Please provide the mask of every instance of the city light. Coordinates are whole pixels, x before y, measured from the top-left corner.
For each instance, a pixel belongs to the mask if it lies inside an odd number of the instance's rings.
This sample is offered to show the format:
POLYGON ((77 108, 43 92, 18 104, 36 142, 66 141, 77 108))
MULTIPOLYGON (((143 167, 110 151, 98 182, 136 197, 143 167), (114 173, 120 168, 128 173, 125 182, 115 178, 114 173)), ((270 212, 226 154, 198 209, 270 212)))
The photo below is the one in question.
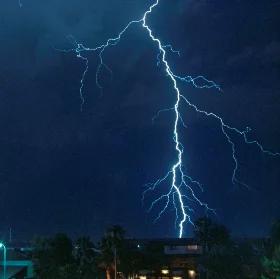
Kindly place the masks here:
POLYGON ((190 278, 195 278, 196 274, 197 273, 193 270, 189 270, 188 273, 190 278))
POLYGON ((3 249, 3 279, 6 279, 6 246, 2 243, 0 241, 0 249, 3 249))
POLYGON ((161 273, 165 275, 169 274, 169 270, 165 269, 164 269, 160 271, 162 272, 161 273))

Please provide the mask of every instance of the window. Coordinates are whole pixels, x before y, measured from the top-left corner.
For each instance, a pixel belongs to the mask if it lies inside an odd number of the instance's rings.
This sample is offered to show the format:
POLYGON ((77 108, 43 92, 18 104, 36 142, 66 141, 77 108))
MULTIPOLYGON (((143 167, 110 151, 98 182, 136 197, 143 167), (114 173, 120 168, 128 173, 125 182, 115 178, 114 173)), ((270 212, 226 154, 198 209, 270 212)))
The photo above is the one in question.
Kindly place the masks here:
POLYGON ((187 248, 189 250, 195 251, 198 250, 198 245, 188 245, 187 248))

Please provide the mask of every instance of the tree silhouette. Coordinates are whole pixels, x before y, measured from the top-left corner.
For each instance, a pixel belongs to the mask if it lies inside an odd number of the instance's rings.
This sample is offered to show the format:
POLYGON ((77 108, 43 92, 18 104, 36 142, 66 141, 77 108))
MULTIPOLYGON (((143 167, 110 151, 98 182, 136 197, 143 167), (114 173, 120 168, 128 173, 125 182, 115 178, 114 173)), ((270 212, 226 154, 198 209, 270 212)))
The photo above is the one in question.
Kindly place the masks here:
POLYGON ((280 279, 280 246, 277 246, 271 258, 265 257, 263 261, 263 264, 264 272, 261 278, 264 279, 280 279))
POLYGON ((107 279, 111 279, 116 271, 116 268, 119 263, 120 259, 119 255, 121 254, 121 250, 123 249, 124 245, 124 239, 125 231, 122 227, 118 225, 114 225, 114 226, 108 228, 105 233, 104 237, 102 238, 100 247, 101 253, 99 257, 99 259, 100 267, 104 268, 106 272, 106 277, 107 279))

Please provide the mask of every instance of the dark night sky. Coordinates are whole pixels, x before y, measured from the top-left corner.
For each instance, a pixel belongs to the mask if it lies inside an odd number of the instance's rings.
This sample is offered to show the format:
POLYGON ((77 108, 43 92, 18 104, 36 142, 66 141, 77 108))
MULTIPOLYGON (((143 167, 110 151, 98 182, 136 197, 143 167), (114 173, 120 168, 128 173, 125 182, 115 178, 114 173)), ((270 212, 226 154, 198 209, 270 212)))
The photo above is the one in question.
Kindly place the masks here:
MULTIPOLYGON (((113 71, 112 79, 104 72, 101 82, 104 87, 102 94, 95 84, 95 72, 98 61, 95 53, 89 54, 90 66, 84 90, 86 101, 84 111, 80 113, 79 83, 84 64, 73 55, 59 52, 53 48, 72 48, 66 36, 71 35, 88 46, 94 47, 119 31, 129 20, 141 17, 151 1, 115 0, 50 0, 46 1, 22 0, 23 7, 19 8, 17 0, 0 0, 0 206, 1 214, 0 231, 3 235, 12 226, 16 238, 29 238, 35 234, 49 234, 64 230, 74 236, 85 234, 99 237, 106 226, 116 223, 123 225, 132 237, 160 237, 177 235, 174 225, 174 211, 170 210, 154 225, 155 210, 148 214, 141 204, 143 185, 162 176, 175 160, 171 136, 173 116, 171 112, 163 114, 153 125, 152 118, 159 109, 170 107, 174 100, 174 94, 162 70, 156 66, 156 49, 142 29, 138 27, 131 28, 118 46, 108 50, 105 55, 106 62, 113 71)), ((279 113, 280 109, 279 81, 280 67, 280 3, 275 0, 234 1, 214 0, 161 0, 161 5, 148 20, 158 37, 181 51, 181 57, 168 55, 171 66, 176 73, 196 75, 202 74, 220 84, 223 89, 222 93, 212 90, 196 90, 186 85, 180 85, 183 94, 200 107, 223 116, 226 122, 241 129, 249 125, 254 130, 250 135, 261 141, 265 147, 275 151, 280 149, 279 113)), ((235 136, 240 164, 239 177, 251 186, 251 190, 230 183, 233 165, 230 148, 222 135, 217 122, 208 120, 188 109, 182 109, 182 115, 189 128, 180 130, 185 148, 184 164, 192 176, 204 184, 205 190, 200 196, 217 210, 216 220, 225 223, 235 235, 265 235, 274 218, 280 217, 279 185, 280 177, 280 159, 268 157, 260 153, 256 147, 244 145, 241 139, 235 136)), ((204 213, 196 205, 197 216, 204 213)), ((190 234, 192 227, 187 227, 186 235, 190 234)))

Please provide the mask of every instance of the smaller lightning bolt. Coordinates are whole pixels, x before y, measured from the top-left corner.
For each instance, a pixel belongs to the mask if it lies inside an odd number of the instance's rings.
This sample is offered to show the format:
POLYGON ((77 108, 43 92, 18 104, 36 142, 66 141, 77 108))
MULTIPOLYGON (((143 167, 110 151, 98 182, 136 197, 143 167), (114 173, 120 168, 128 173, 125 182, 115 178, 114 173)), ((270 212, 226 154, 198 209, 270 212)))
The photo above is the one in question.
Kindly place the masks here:
MULTIPOLYGON (((159 119, 160 114, 165 112, 172 111, 174 112, 174 107, 170 108, 168 108, 159 110, 153 117, 152 120, 153 125, 158 117, 159 119)), ((181 115, 182 114, 179 114, 179 118, 182 124, 186 129, 187 127, 187 126, 184 121, 181 115)))
POLYGON ((265 149, 259 141, 249 139, 248 134, 250 131, 249 127, 244 131, 227 124, 219 115, 202 109, 188 100, 186 96, 180 92, 178 84, 181 83, 190 84, 194 87, 200 89, 208 89, 213 88, 222 91, 219 85, 201 75, 194 77, 188 75, 182 76, 175 74, 172 70, 167 58, 167 51, 180 56, 180 52, 176 50, 169 44, 163 44, 161 40, 154 35, 152 29, 147 22, 147 18, 159 4, 160 0, 156 0, 148 9, 140 19, 130 21, 116 37, 110 38, 103 44, 93 48, 86 47, 81 43, 74 41, 74 48, 60 51, 67 52, 74 52, 77 58, 82 60, 85 65, 80 81, 80 85, 81 111, 85 102, 83 94, 85 79, 88 72, 89 63, 88 59, 84 54, 88 52, 96 52, 99 58, 99 62, 96 71, 96 86, 102 90, 99 77, 103 70, 112 73, 110 69, 104 62, 103 55, 106 50, 111 47, 117 46, 123 36, 130 27, 139 24, 147 33, 149 38, 155 45, 158 51, 157 60, 158 67, 163 67, 167 77, 171 83, 175 94, 175 100, 173 105, 166 109, 159 110, 153 118, 153 122, 158 118, 161 113, 171 111, 174 113, 173 132, 174 149, 176 152, 176 156, 172 166, 163 177, 154 182, 146 185, 146 189, 143 193, 142 200, 144 202, 146 194, 151 193, 160 187, 167 186, 167 190, 152 202, 148 210, 150 211, 158 204, 163 204, 162 208, 159 212, 155 220, 156 222, 166 211, 172 204, 176 214, 175 224, 179 231, 179 237, 182 237, 184 233, 184 225, 186 222, 193 224, 191 216, 194 210, 188 205, 188 202, 194 202, 208 211, 215 212, 215 210, 211 209, 206 202, 201 201, 194 189, 198 188, 203 191, 202 185, 190 176, 184 168, 183 163, 184 148, 180 140, 179 128, 180 124, 187 127, 180 113, 180 108, 181 104, 185 104, 196 112, 203 115, 207 118, 214 118, 219 124, 222 133, 229 145, 231 149, 234 166, 231 179, 233 184, 240 184, 248 187, 248 185, 237 178, 238 170, 238 161, 236 153, 236 145, 231 136, 232 133, 239 135, 246 144, 257 146, 261 152, 271 156, 279 156, 279 152, 273 152, 265 149))
POLYGON ((233 172, 232 178, 232 182, 235 184, 236 183, 240 183, 246 186, 248 186, 246 184, 240 181, 236 178, 236 174, 238 169, 238 161, 236 157, 236 149, 235 145, 230 136, 228 133, 228 130, 236 133, 240 135, 243 139, 246 144, 253 144, 257 146, 261 152, 271 156, 280 156, 280 152, 273 152, 269 150, 266 150, 261 144, 261 143, 256 140, 249 140, 247 135, 251 130, 251 128, 247 127, 245 131, 240 130, 225 123, 223 119, 215 113, 211 112, 210 113, 204 110, 199 109, 196 105, 192 104, 185 96, 181 95, 181 97, 186 103, 186 104, 192 108, 198 113, 202 114, 207 117, 212 117, 219 121, 221 128, 222 133, 224 134, 232 149, 232 155, 235 165, 233 172))
MULTIPOLYGON (((180 56, 180 51, 174 50, 172 45, 168 44, 169 45, 164 45, 163 47, 164 49, 169 50, 173 53, 178 54, 176 55, 180 56)), ((157 66, 160 66, 161 62, 161 61, 160 57, 161 53, 158 53, 157 58, 157 66)))

